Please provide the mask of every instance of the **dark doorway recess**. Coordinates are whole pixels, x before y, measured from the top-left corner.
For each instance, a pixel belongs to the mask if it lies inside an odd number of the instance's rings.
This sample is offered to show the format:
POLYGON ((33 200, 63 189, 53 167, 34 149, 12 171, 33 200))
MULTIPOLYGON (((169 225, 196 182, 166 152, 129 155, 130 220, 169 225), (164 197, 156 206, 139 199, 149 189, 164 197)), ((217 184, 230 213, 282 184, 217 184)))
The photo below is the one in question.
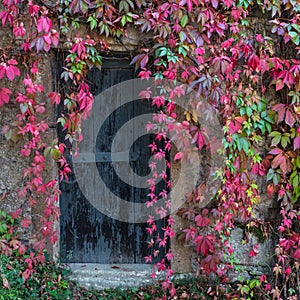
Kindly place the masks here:
MULTIPOLYGON (((60 223, 60 256, 62 262, 114 264, 124 264, 131 263, 138 264, 145 263, 144 257, 150 254, 147 242, 149 238, 146 232, 147 225, 122 222, 111 218, 102 213, 89 203, 81 191, 73 173, 70 177, 68 182, 64 181, 60 183, 61 194, 60 205, 61 212, 60 223)), ((118 178, 110 161, 103 161, 103 157, 110 151, 112 140, 119 129, 128 121, 135 116, 153 111, 153 107, 144 101, 136 100, 118 108, 109 116, 97 134, 96 150, 98 157, 97 167, 100 176, 110 191, 127 201, 136 202, 146 202, 148 189, 133 187, 118 178)), ((129 65, 129 60, 120 57, 105 59, 101 70, 93 69, 89 72, 87 78, 90 84, 91 92, 96 96, 106 89, 120 82, 134 78, 136 74, 134 68, 129 65)), ((149 146, 154 136, 145 134, 134 142, 130 150, 134 159, 129 163, 133 170, 140 176, 146 176, 149 172, 148 162, 151 155, 149 146)), ((164 252, 160 247, 160 253, 155 261, 160 261, 164 256, 164 252)), ((158 221, 158 228, 162 228, 166 219, 158 221)), ((158 190, 162 190, 165 185, 161 181, 157 186, 158 190)), ((58 130, 60 139, 64 139, 64 132, 58 130)), ((68 154, 68 159, 72 168, 72 156, 68 154)))

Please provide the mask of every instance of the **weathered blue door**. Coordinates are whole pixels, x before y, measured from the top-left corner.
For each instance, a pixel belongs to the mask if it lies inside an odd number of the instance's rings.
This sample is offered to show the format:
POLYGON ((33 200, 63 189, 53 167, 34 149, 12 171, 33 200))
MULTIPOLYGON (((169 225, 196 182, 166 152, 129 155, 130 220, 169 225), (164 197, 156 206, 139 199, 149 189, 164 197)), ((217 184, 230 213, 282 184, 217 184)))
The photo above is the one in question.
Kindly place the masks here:
MULTIPOLYGON (((100 263, 114 264, 119 263, 144 263, 144 256, 149 255, 148 250, 146 227, 145 223, 140 224, 121 222, 111 218, 96 209, 85 197, 80 189, 75 174, 71 174, 69 182, 62 182, 60 186, 62 193, 60 201, 61 216, 60 221, 60 248, 61 260, 65 262, 100 263)), ((150 104, 137 100, 117 108, 107 119, 97 134, 96 153, 97 168, 100 176, 110 190, 124 200, 134 202, 145 202, 149 192, 147 188, 139 188, 131 186, 118 177, 107 154, 111 151, 111 146, 113 138, 121 127, 135 116, 153 111, 150 104)), ((96 96, 104 90, 118 83, 135 77, 135 72, 128 60, 120 59, 109 59, 104 62, 102 70, 94 69, 89 72, 88 77, 92 93, 96 96)), ((151 154, 148 146, 153 137, 146 134, 136 140, 131 147, 130 165, 134 172, 141 176, 146 176, 150 171, 148 165, 151 154)), ((164 185, 162 181, 157 187, 162 189, 164 185)), ((164 220, 160 220, 158 227, 162 227, 164 220)), ((163 256, 163 252, 156 258, 160 260, 163 256)), ((69 155, 71 166, 73 161, 69 155)), ((105 191, 102 196, 105 197, 105 191)))

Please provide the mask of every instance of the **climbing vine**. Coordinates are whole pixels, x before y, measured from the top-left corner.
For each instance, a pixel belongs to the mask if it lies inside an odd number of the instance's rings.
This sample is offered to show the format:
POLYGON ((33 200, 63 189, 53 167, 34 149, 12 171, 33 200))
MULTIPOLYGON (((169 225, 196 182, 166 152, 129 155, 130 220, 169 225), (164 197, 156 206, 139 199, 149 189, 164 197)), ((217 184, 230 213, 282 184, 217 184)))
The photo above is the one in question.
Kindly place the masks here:
MULTIPOLYGON (((34 245, 40 260, 47 238, 52 244, 58 240, 54 225, 58 218, 59 181, 67 178, 71 170, 64 155, 66 143, 72 143, 74 153, 83 136, 80 127, 82 120, 88 117, 93 105, 93 99, 86 77, 88 70, 102 65, 102 54, 111 51, 110 41, 121 44, 131 28, 148 38, 142 39, 132 58, 132 62, 139 71, 139 77, 146 80, 153 76, 158 86, 165 79, 174 83, 174 90, 161 87, 161 95, 152 97, 148 90, 141 94, 159 111, 148 126, 157 130, 156 139, 151 146, 156 162, 171 155, 177 161, 192 160, 195 154, 211 150, 212 142, 198 120, 202 113, 201 98, 207 100, 217 115, 223 130, 223 136, 221 152, 224 157, 223 168, 215 172, 215 177, 222 183, 207 207, 201 208, 205 181, 195 187, 178 213, 190 225, 182 231, 186 243, 193 246, 197 254, 197 275, 215 273, 225 282, 230 279, 228 270, 234 270, 234 249, 229 238, 237 222, 248 229, 261 222, 256 213, 256 208, 262 200, 261 193, 273 197, 278 205, 279 224, 272 224, 278 229, 275 253, 276 259, 273 270, 275 281, 269 281, 266 275, 261 276, 259 283, 267 295, 276 299, 287 298, 295 286, 299 289, 295 293, 300 294, 299 273, 300 247, 299 225, 300 167, 300 79, 300 4, 294 0, 277 1, 223 0, 133 1, 129 0, 113 1, 63 0, 59 3, 11 0, 2 0, 1 19, 11 43, 0 50, 0 105, 17 105, 19 110, 11 124, 5 126, 2 131, 7 140, 22 141, 21 155, 30 162, 23 172, 26 183, 19 191, 19 197, 26 199, 30 208, 43 198, 45 208, 34 245), (46 91, 39 76, 44 54, 61 47, 67 52, 61 77, 67 83, 65 90, 46 91), (46 132, 49 126, 42 118, 47 108, 58 105, 64 106, 57 122, 66 133, 66 141, 53 140, 49 145, 46 141, 46 132), (175 101, 186 93, 178 83, 191 87, 200 97, 188 103, 188 110, 179 114, 175 101), (49 156, 57 162, 59 172, 56 179, 46 180, 45 163, 49 156), (260 177, 269 183, 264 191, 259 188, 260 177), (19 77, 23 84, 16 90, 11 87, 19 77), (171 141, 183 147, 172 149, 171 141)), ((175 235, 173 230, 174 218, 169 216, 161 237, 157 232, 154 216, 149 216, 147 232, 152 236, 149 248, 163 249, 175 235)), ((166 280, 161 284, 167 295, 175 296, 175 289, 170 279, 173 274, 170 263, 174 257, 170 249, 162 261, 156 264, 154 270, 165 271, 166 280)), ((172 203, 166 190, 157 195, 154 180, 149 180, 149 207, 161 196, 166 202, 166 207, 156 210, 160 217, 168 216, 172 203)), ((150 166, 155 176, 165 180, 168 190, 172 184, 164 172, 157 174, 155 160, 150 166)), ((28 271, 22 275, 25 281, 30 275, 36 259, 33 254, 28 260, 28 271)), ((258 255, 258 245, 254 244, 249 253, 250 258, 258 255)), ((12 243, 11 247, 22 253, 27 246, 12 243)), ((22 227, 30 226, 30 219, 21 218, 22 227)), ((8 244, 1 245, 1 251, 6 253, 8 244)), ((19 211, 12 213, 14 218, 23 214, 19 211)), ((167 160, 167 167, 172 169, 172 163, 167 160)), ((152 262, 151 254, 145 261, 152 262)))

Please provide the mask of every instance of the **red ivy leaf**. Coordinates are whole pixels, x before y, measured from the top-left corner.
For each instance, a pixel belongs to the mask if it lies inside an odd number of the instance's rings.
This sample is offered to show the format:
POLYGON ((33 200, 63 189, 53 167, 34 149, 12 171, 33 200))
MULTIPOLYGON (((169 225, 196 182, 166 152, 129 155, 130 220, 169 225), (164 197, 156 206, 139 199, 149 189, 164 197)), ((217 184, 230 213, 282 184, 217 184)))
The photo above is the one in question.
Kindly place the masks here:
POLYGON ((218 6, 218 0, 211 0, 212 5, 214 8, 215 10, 218 6))
POLYGON ((229 126, 229 133, 232 134, 236 133, 237 132, 241 129, 242 125, 246 120, 246 118, 241 116, 237 117, 236 117, 229 123, 228 128, 229 126))
POLYGON ((294 258, 296 259, 300 259, 300 248, 296 249, 296 251, 294 253, 294 258))
POLYGON ((194 242, 196 247, 196 251, 197 253, 201 253, 202 255, 206 255, 210 252, 213 252, 214 248, 214 237, 210 235, 205 236, 199 235, 194 239, 194 242))
POLYGON ((197 6, 199 6, 199 4, 198 0, 181 0, 179 4, 179 5, 183 5, 182 6, 186 4, 187 4, 188 12, 191 12, 193 7, 193 3, 197 6))
POLYGON ((272 107, 272 110, 276 111, 278 114, 277 123, 279 123, 283 121, 285 116, 286 109, 287 109, 285 104, 279 103, 281 104, 277 104, 272 107))
POLYGON ((1 79, 5 76, 6 72, 6 69, 4 65, 0 65, 0 79, 1 79))
POLYGON ((59 34, 56 30, 52 29, 54 30, 51 30, 51 36, 52 42, 54 46, 58 46, 59 40, 59 34))
MULTIPOLYGON (((294 84, 294 77, 292 73, 287 70, 282 70, 279 74, 278 78, 282 78, 282 84, 286 84, 290 89, 291 87, 291 85, 294 84)), ((277 84, 276 85, 277 87, 277 84)))
POLYGON ((52 93, 49 93, 47 97, 49 98, 52 105, 57 104, 57 106, 60 102, 61 98, 60 94, 59 94, 55 92, 50 92, 52 93))
POLYGON ((287 163, 286 157, 284 155, 280 161, 280 168, 283 172, 284 174, 288 172, 287 163))
POLYGON ((285 108, 285 104, 279 103, 280 104, 276 104, 272 107, 272 111, 273 110, 277 112, 283 108, 285 108))
POLYGON ((273 159, 272 164, 272 168, 275 169, 285 161, 285 158, 283 152, 279 154, 273 159))
POLYGON ((205 144, 205 140, 201 132, 200 131, 196 132, 196 133, 192 141, 193 142, 195 142, 196 140, 199 149, 202 149, 206 143, 205 144))
POLYGON ((9 102, 9 95, 12 94, 11 90, 10 90, 6 88, 2 88, 0 92, 0 106, 1 108, 4 104, 9 102))
POLYGON ((239 9, 234 8, 236 9, 232 9, 231 14, 235 21, 239 20, 241 16, 241 10, 239 9))
POLYGON ((281 79, 278 79, 276 82, 276 91, 281 90, 284 86, 284 84, 281 79))
POLYGON ((146 79, 148 80, 150 78, 151 74, 152 74, 150 70, 143 70, 139 72, 138 77, 142 79, 146 79))
POLYGON ((182 152, 178 152, 175 156, 174 158, 175 162, 177 160, 181 160, 183 158, 184 154, 182 152))
POLYGON ((233 3, 233 0, 222 0, 222 1, 226 7, 227 9, 231 7, 233 3))
POLYGON ((13 32, 16 38, 17 37, 19 36, 22 37, 25 35, 26 31, 26 30, 22 21, 19 26, 14 26, 13 31, 13 32))
POLYGON ((195 238, 195 234, 197 230, 197 229, 192 226, 189 227, 191 228, 185 229, 182 231, 185 232, 186 236, 185 240, 188 241, 191 239, 194 239, 195 238))
POLYGON ((286 125, 287 123, 290 127, 294 127, 293 126, 296 121, 295 118, 290 110, 287 110, 286 113, 285 119, 286 125))
POLYGON ((191 0, 186 0, 188 8, 188 12, 191 12, 192 11, 192 7, 193 5, 191 0))
POLYGON ((31 269, 27 268, 22 274, 23 282, 25 283, 28 278, 30 277, 31 273, 31 269))
POLYGON ((300 136, 297 136, 294 140, 294 150, 299 149, 300 147, 300 136))
POLYGON ((216 255, 209 255, 206 257, 201 262, 201 266, 204 270, 206 273, 207 274, 211 274, 209 273, 213 272, 215 273, 217 269, 217 266, 220 262, 220 260, 218 256, 216 255))
POLYGON ((140 64, 141 68, 145 68, 146 65, 149 59, 149 57, 147 54, 145 55, 144 56, 140 62, 140 64))
POLYGON ((250 257, 254 257, 259 253, 258 248, 258 244, 257 244, 252 247, 254 248, 250 250, 249 255, 250 257))
POLYGON ((267 194, 269 197, 273 197, 272 196, 274 193, 274 186, 272 183, 268 185, 267 190, 267 194))
POLYGON ((211 221, 210 220, 209 218, 201 215, 197 215, 195 218, 195 223, 196 221, 197 226, 204 227, 209 225, 211 221))
POLYGON ((14 80, 15 76, 20 76, 20 72, 19 68, 18 68, 13 65, 11 65, 7 67, 6 70, 6 74, 9 80, 12 81, 14 80))
POLYGON ((2 21, 2 26, 6 26, 5 25, 7 22, 8 21, 12 26, 14 18, 13 15, 10 10, 5 10, 0 12, 0 18, 2 21))
POLYGON ((2 278, 2 282, 4 287, 8 289, 10 288, 10 287, 9 283, 7 279, 3 274, 2 278))
POLYGON ((273 149, 268 153, 274 155, 279 155, 277 154, 283 153, 283 149, 282 151, 280 148, 277 148, 273 149))
POLYGON ((49 33, 52 28, 52 22, 48 17, 44 16, 43 16, 39 18, 37 22, 37 29, 39 33, 43 31, 46 33, 49 33))
POLYGON ((44 43, 43 37, 40 37, 36 39, 36 44, 35 42, 37 51, 38 52, 43 49, 44 43))

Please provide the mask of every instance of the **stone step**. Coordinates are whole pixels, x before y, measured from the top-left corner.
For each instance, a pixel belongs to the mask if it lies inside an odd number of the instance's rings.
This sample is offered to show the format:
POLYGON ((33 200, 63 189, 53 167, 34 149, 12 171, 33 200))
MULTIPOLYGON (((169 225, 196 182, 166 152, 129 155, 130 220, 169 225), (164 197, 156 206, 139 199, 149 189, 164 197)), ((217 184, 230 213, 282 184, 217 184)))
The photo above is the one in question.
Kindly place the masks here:
MULTIPOLYGON (((145 285, 149 285, 155 282, 151 277, 152 270, 151 265, 141 264, 122 264, 118 265, 96 264, 89 264, 71 263, 66 266, 72 271, 71 279, 77 282, 81 285, 87 288, 94 288, 99 290, 109 288, 128 288, 137 287, 145 285)), ((159 277, 163 277, 161 273, 159 277)))

